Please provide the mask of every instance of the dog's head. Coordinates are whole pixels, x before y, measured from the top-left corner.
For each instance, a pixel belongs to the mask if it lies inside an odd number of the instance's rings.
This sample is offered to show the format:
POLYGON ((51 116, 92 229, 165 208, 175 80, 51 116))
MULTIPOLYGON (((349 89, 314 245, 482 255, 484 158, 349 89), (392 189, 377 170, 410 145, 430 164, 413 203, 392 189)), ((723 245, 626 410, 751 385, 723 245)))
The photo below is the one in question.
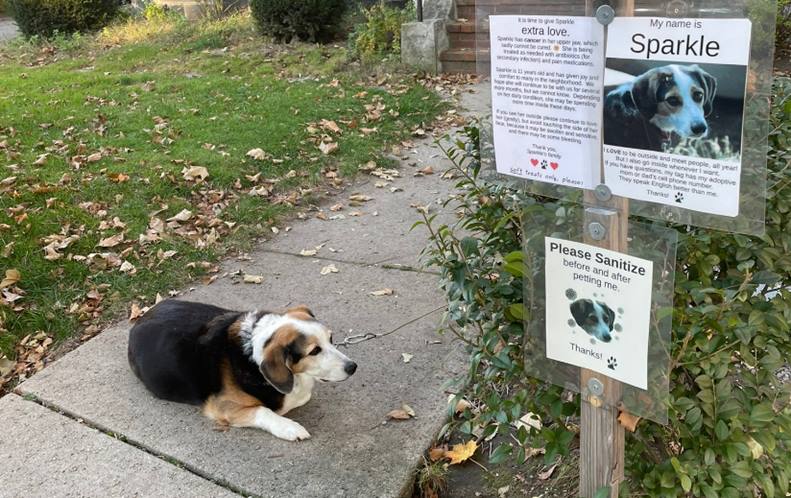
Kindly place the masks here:
POLYGON ((677 65, 670 65, 652 69, 641 75, 633 82, 631 90, 623 95, 624 105, 636 107, 645 118, 666 133, 674 133, 683 138, 689 137, 700 138, 705 137, 709 130, 706 118, 712 111, 717 89, 717 80, 696 64, 687 66, 677 65))
POLYGON ((573 302, 570 306, 570 310, 575 321, 582 329, 602 342, 610 342, 612 338, 610 334, 613 329, 615 317, 614 311, 602 302, 589 299, 580 299, 573 302))
POLYGON ((285 314, 268 314, 260 316, 256 313, 249 313, 241 325, 241 333, 245 349, 258 366, 261 373, 268 382, 281 393, 286 394, 292 391, 294 384, 294 375, 301 374, 309 376, 321 381, 339 382, 347 379, 356 371, 357 365, 332 345, 332 332, 325 326, 316 320, 312 312, 305 305, 289 309, 285 314))

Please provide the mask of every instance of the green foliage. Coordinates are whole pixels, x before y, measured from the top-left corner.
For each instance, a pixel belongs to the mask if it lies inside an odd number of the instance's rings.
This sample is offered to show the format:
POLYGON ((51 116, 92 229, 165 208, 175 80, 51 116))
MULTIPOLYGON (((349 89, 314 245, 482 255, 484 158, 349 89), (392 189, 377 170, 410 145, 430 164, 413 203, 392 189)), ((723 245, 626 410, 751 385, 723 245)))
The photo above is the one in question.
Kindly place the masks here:
MULTIPOLYGON (((702 497, 787 496, 791 472, 791 386, 775 376, 791 353, 791 250, 791 178, 788 173, 791 156, 791 80, 780 80, 775 84, 770 142, 766 235, 755 237, 690 227, 675 227, 681 234, 676 267, 668 427, 644 421, 627 440, 626 481, 621 496, 702 497)), ((479 411, 465 410, 457 430, 484 436, 512 432, 511 424, 527 412, 537 413, 544 421, 541 431, 518 429, 515 443, 504 442, 491 453, 494 461, 511 457, 524 462, 526 447, 545 444, 547 462, 568 451, 575 434, 569 417, 579 413, 579 396, 532 379, 524 367, 523 320, 530 321, 529 307, 523 306, 523 282, 544 269, 532 267, 530 254, 521 251, 522 218, 526 213, 542 227, 556 224, 560 232, 568 220, 578 220, 582 211, 576 203, 539 198, 480 178, 480 148, 477 128, 466 128, 465 138, 446 151, 462 178, 459 183, 462 217, 454 226, 437 225, 433 216, 420 223, 428 227, 433 245, 427 249, 428 264, 439 267, 448 301, 447 328, 468 344, 471 359, 461 395, 477 400, 483 408, 479 411)), ((543 236, 543 229, 527 232, 526 237, 543 236)))
POLYGON ((791 0, 778 0, 777 4, 778 12, 776 32, 776 46, 778 50, 789 51, 791 42, 791 0))
POLYGON ((387 5, 384 1, 380 2, 363 11, 365 21, 357 25, 349 41, 353 44, 354 52, 364 59, 368 59, 389 54, 400 54, 400 39, 401 25, 415 19, 414 5, 410 3, 410 8, 404 9, 398 9, 387 5))
POLYGON ((165 5, 161 5, 151 1, 150 2, 146 2, 142 12, 143 17, 149 22, 158 23, 166 22, 180 18, 181 16, 174 10, 165 5))
POLYGON ((251 0, 250 5, 252 14, 262 34, 287 43, 296 38, 304 41, 317 42, 328 41, 337 34, 347 7, 347 0, 251 0))
POLYGON ((61 34, 100 29, 116 16, 118 10, 119 2, 115 0, 6 0, 11 14, 14 18, 21 32, 28 37, 35 35, 48 38, 57 33, 61 34))

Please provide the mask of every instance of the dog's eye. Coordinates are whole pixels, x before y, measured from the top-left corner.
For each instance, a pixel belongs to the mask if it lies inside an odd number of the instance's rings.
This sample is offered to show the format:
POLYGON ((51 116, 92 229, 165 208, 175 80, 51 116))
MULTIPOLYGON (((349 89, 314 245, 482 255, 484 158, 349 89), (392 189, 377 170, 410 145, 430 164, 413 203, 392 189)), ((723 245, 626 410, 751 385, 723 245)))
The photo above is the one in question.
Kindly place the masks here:
POLYGON ((697 103, 699 103, 703 101, 704 96, 702 92, 695 92, 693 95, 693 100, 697 103))
POLYGON ((677 97, 672 96, 667 98, 666 101, 668 104, 674 107, 678 106, 682 104, 681 100, 677 97))
POLYGON ((309 354, 309 355, 313 356, 317 355, 322 351, 321 347, 316 346, 309 354))

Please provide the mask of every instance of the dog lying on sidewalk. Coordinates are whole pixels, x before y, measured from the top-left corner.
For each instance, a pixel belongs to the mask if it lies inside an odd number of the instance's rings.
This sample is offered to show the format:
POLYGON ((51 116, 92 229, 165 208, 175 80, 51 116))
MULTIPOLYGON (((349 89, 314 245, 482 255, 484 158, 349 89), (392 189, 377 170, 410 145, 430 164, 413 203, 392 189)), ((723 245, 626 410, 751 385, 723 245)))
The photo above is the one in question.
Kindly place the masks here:
POLYGON ((129 333, 128 358, 132 371, 155 396, 171 401, 201 405, 205 415, 225 427, 255 427, 269 432, 279 438, 291 441, 307 439, 311 436, 300 424, 283 416, 289 410, 304 405, 310 399, 315 381, 344 381, 356 371, 357 365, 331 344, 331 331, 316 320, 312 312, 305 306, 294 307, 281 314, 266 312, 234 312, 211 305, 175 300, 167 300, 158 304, 139 319, 129 333))

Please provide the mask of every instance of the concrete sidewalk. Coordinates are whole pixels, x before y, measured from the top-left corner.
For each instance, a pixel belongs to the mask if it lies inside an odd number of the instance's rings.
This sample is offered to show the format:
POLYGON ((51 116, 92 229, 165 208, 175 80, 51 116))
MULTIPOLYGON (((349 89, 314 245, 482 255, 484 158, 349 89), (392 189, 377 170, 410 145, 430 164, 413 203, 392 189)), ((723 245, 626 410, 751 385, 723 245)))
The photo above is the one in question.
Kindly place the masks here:
POLYGON ((293 221, 291 230, 258 247, 247 260, 227 260, 222 271, 263 275, 262 285, 243 284, 229 276, 180 297, 237 309, 276 308, 306 302, 339 339, 360 333, 389 334, 346 347, 346 353, 360 365, 356 374, 344 383, 318 385, 311 402, 289 414, 312 434, 311 440, 291 444, 258 430, 240 428, 218 433, 195 407, 160 401, 148 394, 129 370, 126 359, 127 322, 120 323, 43 370, 0 401, 0 419, 5 429, 0 437, 0 496, 132 496, 399 497, 411 490, 414 468, 445 419, 447 399, 444 384, 464 369, 462 346, 437 332, 445 302, 435 274, 408 269, 418 266, 418 254, 427 241, 425 229, 408 230, 420 216, 414 206, 427 206, 448 221, 454 216, 439 205, 452 191, 454 181, 439 178, 449 164, 429 141, 423 141, 401 165, 401 176, 391 185, 404 190, 395 192, 373 185, 378 178, 362 175, 356 184, 330 203, 343 202, 347 208, 326 215, 344 214, 344 219, 293 221), (404 421, 386 421, 386 414, 405 403, 413 408, 417 417, 404 421), (353 192, 370 196, 374 199, 356 208, 348 208, 348 198, 353 192), (415 170, 431 165, 435 175, 413 177, 415 170), (394 289, 394 295, 375 297, 370 293, 385 288, 394 289), (300 251, 323 245, 313 257, 300 256, 300 251), (322 268, 333 263, 339 272, 321 275, 322 268), (407 363, 401 353, 413 355, 407 363))
POLYGON ((11 18, 5 17, 0 15, 0 42, 12 39, 19 35, 19 31, 17 26, 11 18))

